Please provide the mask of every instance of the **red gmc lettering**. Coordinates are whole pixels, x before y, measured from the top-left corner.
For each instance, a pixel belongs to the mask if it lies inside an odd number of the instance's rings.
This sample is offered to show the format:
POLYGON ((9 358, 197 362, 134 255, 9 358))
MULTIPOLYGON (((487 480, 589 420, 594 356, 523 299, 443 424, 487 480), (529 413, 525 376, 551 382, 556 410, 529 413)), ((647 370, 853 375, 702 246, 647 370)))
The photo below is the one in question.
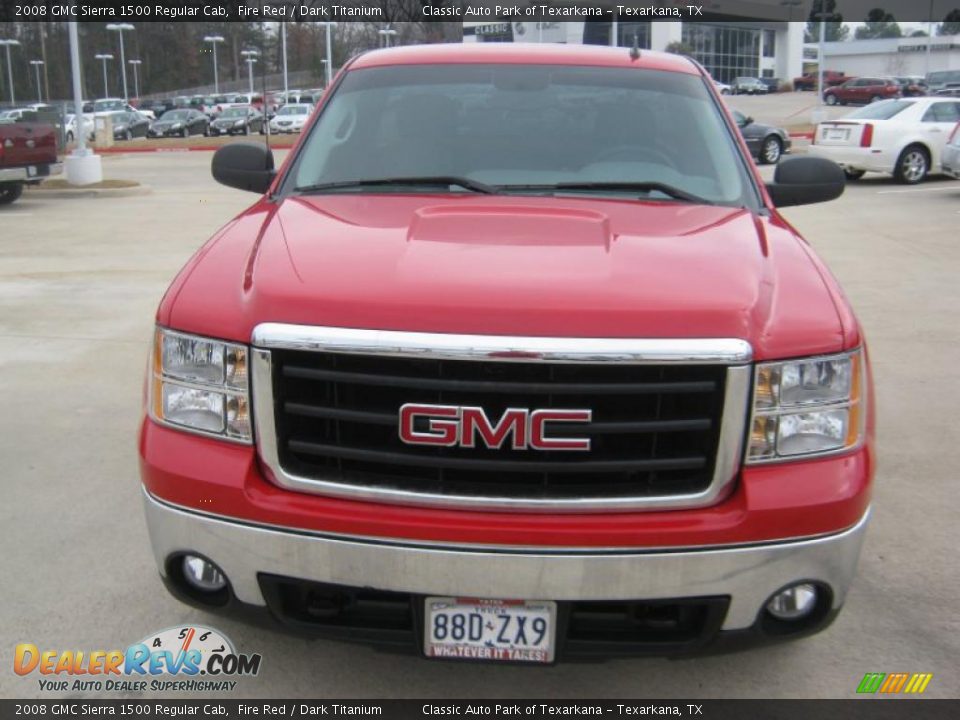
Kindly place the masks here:
POLYGON ((430 405, 406 404, 400 408, 400 437, 403 442, 410 444, 432 445, 437 446, 452 446, 457 444, 459 436, 459 407, 430 405), (416 417, 428 417, 428 432, 418 432, 414 429, 416 417))
POLYGON ((499 422, 493 427, 482 408, 476 407, 463 407, 461 411, 461 432, 460 443, 463 447, 472 448, 477 446, 475 440, 477 432, 481 435, 482 445, 491 448, 501 448, 507 436, 512 434, 512 449, 523 449, 527 447, 527 423, 528 411, 523 409, 507 409, 501 417, 499 422))
POLYGON ((531 414, 530 447, 541 450, 580 450, 585 451, 590 449, 590 438, 551 438, 547 437, 546 423, 551 422, 590 422, 593 412, 589 410, 539 410, 531 414))
POLYGON ((590 438, 548 437, 548 423, 561 422, 589 423, 592 417, 592 410, 545 409, 541 410, 507 409, 496 423, 490 421, 483 408, 412 404, 406 404, 400 408, 399 435, 404 443, 416 445, 451 446, 457 445, 467 448, 484 447, 495 449, 502 447, 509 436, 512 449, 563 450, 586 451, 591 447, 590 438), (427 419, 427 430, 416 430, 417 418, 427 419))

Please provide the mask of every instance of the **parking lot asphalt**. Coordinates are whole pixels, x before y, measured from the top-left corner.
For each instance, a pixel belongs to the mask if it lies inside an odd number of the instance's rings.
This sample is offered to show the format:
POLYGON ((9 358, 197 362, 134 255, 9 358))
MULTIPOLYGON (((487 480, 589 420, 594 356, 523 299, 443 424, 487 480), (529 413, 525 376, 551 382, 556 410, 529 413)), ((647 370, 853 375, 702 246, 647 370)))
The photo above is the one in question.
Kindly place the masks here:
POLYGON ((179 604, 166 593, 157 576, 142 515, 135 446, 144 371, 156 305, 175 272, 214 230, 254 200, 253 196, 216 185, 209 175, 210 153, 162 154, 105 158, 106 177, 134 178, 151 186, 152 193, 131 198, 57 199, 30 189, 19 203, 0 209, 0 425, 0 451, 4 473, 0 511, 4 545, 0 697, 42 697, 36 674, 24 679, 11 672, 15 643, 29 642, 51 649, 121 649, 157 630, 184 623, 204 623, 223 630, 242 651, 263 654, 262 672, 224 697, 653 697, 658 698, 851 697, 865 672, 934 672, 927 697, 958 697, 960 688, 956 667, 960 638, 956 609, 960 583, 956 567, 956 485, 960 446, 956 441, 960 368, 957 364, 960 248, 960 183, 939 178, 910 189, 876 176, 850 186, 841 200, 786 210, 784 214, 813 244, 840 279, 864 323, 871 348, 877 390, 879 467, 873 517, 857 577, 840 618, 825 633, 794 643, 730 656, 682 660, 648 659, 526 668, 430 662, 332 642, 303 640, 227 620, 179 604))

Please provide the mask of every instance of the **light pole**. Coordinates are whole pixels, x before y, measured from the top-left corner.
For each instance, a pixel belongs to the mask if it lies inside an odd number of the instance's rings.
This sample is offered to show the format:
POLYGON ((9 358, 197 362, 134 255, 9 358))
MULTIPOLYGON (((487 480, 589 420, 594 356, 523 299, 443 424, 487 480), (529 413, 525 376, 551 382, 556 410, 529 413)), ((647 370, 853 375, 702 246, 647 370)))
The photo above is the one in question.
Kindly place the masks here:
POLYGON ((213 50, 213 58, 214 80, 215 88, 214 93, 215 95, 219 94, 218 74, 217 57, 217 52, 216 50, 217 44, 225 41, 224 37, 218 35, 214 36, 206 36, 203 38, 204 42, 208 42, 212 44, 213 50))
POLYGON ((13 39, 4 39, 0 41, 0 45, 5 46, 6 50, 7 68, 9 87, 10 99, 11 105, 15 105, 15 95, 13 82, 12 63, 10 52, 10 48, 13 46, 20 46, 20 41, 13 39))
POLYGON ((249 82, 249 91, 252 96, 254 93, 253 64, 257 62, 257 57, 260 53, 256 50, 244 50, 239 54, 243 55, 248 66, 249 82))
POLYGON ((139 66, 142 64, 142 61, 138 59, 132 59, 126 62, 133 66, 135 87, 135 95, 138 99, 140 96, 140 91, 138 73, 139 66))
POLYGON ((281 20, 282 62, 284 93, 284 97, 285 103, 288 96, 289 91, 288 84, 287 48, 286 35, 286 22, 281 20))
POLYGON ((338 23, 327 21, 322 23, 325 27, 326 53, 325 84, 328 88, 331 83, 332 77, 332 41, 331 28, 336 26, 338 23))
POLYGON ((36 74, 37 92, 37 100, 39 104, 43 100, 42 96, 40 80, 40 66, 45 64, 43 60, 35 60, 30 60, 30 64, 34 66, 36 74))
POLYGON ((103 67, 104 94, 104 98, 109 97, 107 71, 107 61, 115 59, 112 54, 96 54, 95 58, 102 61, 103 67))
POLYGON ((86 185, 102 181, 102 168, 99 156, 89 151, 86 145, 81 84, 80 54, 77 21, 68 22, 73 98, 76 127, 75 133, 76 149, 64 160, 66 179, 72 185, 86 185))
POLYGON ((118 31, 120 38, 120 58, 122 74, 123 92, 124 101, 128 103, 128 91, 126 78, 123 33, 125 31, 131 31, 135 29, 133 25, 129 23, 111 23, 106 25, 106 29, 110 31, 118 31))
POLYGON ((384 47, 390 48, 391 44, 390 38, 397 34, 397 30, 390 28, 386 28, 378 30, 378 34, 383 38, 384 43, 384 47))

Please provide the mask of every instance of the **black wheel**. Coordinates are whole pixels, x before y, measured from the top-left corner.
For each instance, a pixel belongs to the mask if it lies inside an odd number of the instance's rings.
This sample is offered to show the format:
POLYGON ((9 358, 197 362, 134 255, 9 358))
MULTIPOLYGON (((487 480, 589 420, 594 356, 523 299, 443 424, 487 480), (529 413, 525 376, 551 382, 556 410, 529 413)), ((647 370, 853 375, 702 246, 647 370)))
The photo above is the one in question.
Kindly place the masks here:
POLYGON ((930 158, 926 149, 918 145, 911 145, 904 149, 897 160, 894 176, 897 181, 904 184, 917 184, 925 178, 929 170, 930 158))
POLYGON ((761 146, 760 155, 760 162, 764 164, 776 164, 779 160, 782 154, 782 142, 778 136, 771 135, 765 138, 761 146))
POLYGON ((858 170, 846 168, 844 170, 845 175, 848 180, 858 180, 864 176, 865 172, 864 170, 858 170))
POLYGON ((826 104, 831 106, 836 105, 838 101, 836 96, 832 94, 825 96, 826 104))
POLYGON ((0 184, 0 205, 10 204, 17 200, 22 195, 24 187, 24 183, 11 183, 7 184, 0 184))

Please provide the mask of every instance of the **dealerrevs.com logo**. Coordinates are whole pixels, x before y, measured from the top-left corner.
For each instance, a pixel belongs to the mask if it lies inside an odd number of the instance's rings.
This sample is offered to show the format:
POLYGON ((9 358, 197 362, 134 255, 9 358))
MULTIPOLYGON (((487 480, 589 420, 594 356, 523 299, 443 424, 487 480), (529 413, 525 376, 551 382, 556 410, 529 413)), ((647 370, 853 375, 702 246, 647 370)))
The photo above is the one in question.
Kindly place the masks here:
POLYGON ((255 676, 259 672, 262 658, 260 654, 237 653, 232 642, 222 633, 214 629, 201 626, 177 626, 152 634, 122 650, 70 650, 42 649, 31 643, 17 644, 14 656, 14 672, 21 676, 40 675, 37 679, 41 691, 66 692, 85 691, 89 692, 200 691, 233 691, 237 684, 236 677, 255 676))

